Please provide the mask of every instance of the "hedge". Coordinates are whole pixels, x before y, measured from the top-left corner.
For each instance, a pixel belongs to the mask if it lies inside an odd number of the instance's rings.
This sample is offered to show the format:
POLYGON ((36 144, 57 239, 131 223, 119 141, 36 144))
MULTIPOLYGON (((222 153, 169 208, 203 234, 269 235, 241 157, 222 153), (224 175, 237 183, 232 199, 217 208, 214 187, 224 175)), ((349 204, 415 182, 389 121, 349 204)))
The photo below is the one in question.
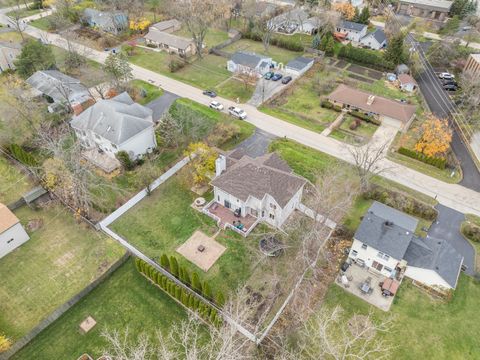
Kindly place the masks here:
POLYGON ((326 100, 322 100, 320 106, 327 109, 331 109, 335 111, 339 112, 343 109, 342 108, 341 106, 332 104, 330 101, 326 100))
POLYGON ((462 225, 461 230, 462 234, 471 241, 480 243, 480 228, 476 225, 467 222, 462 225))
POLYGON ((421 153, 404 147, 400 147, 397 151, 399 153, 406 156, 420 161, 425 163, 436 167, 442 170, 446 168, 446 159, 444 158, 430 157, 425 155, 421 153))
POLYGON ((339 57, 347 59, 357 63, 368 65, 372 65, 383 69, 390 70, 394 69, 395 65, 384 59, 381 52, 376 51, 367 49, 354 47, 350 44, 341 47, 337 57, 339 57))
POLYGON ((29 166, 34 166, 38 165, 36 160, 31 154, 26 151, 20 146, 17 144, 11 144, 9 148, 11 155, 17 160, 23 164, 29 166))
POLYGON ((436 210, 430 205, 424 203, 411 197, 406 196, 402 194, 382 187, 377 185, 371 185, 370 189, 362 194, 364 198, 378 201, 405 213, 431 221, 435 220, 438 214, 436 210))
POLYGON ((138 271, 147 277, 173 298, 174 298, 188 308, 194 311, 206 321, 210 322, 214 326, 220 326, 223 324, 223 320, 222 316, 218 314, 217 310, 208 304, 204 302, 175 283, 159 272, 152 266, 139 258, 135 258, 135 264, 138 271))
MULTIPOLYGON (((304 52, 304 46, 300 42, 291 40, 283 37, 272 36, 270 40, 270 45, 276 46, 288 50, 298 52, 304 52)), ((257 32, 251 31, 249 32, 242 33, 242 38, 248 39, 261 42, 263 37, 257 32)))
POLYGON ((377 119, 372 116, 367 115, 361 112, 355 110, 351 110, 349 113, 353 116, 370 123, 377 125, 381 125, 381 121, 377 119))

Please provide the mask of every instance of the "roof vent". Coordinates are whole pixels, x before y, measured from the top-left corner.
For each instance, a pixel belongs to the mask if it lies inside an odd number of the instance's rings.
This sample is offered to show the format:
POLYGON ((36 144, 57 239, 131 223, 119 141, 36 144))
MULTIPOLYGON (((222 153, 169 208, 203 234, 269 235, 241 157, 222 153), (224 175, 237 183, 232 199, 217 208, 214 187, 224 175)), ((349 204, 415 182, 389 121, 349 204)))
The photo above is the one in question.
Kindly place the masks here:
POLYGON ((111 126, 109 125, 106 130, 108 132, 112 131, 113 130, 111 126))
POLYGON ((375 99, 375 96, 373 95, 369 95, 367 101, 367 105, 372 105, 375 99))
POLYGON ((394 223, 391 221, 388 220, 384 222, 384 225, 388 227, 393 227, 394 223))

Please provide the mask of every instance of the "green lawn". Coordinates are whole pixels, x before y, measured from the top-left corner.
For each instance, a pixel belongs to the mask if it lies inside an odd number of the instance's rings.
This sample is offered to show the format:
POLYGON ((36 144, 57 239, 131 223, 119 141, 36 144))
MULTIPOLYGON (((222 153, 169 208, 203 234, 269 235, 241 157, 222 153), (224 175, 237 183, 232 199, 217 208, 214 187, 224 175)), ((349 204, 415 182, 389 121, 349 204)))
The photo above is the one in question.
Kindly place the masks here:
POLYGON ((5 14, 8 16, 14 17, 14 18, 18 16, 21 18, 32 16, 37 14, 44 10, 42 9, 36 9, 22 8, 24 9, 14 10, 13 10, 5 14))
POLYGON ((31 190, 32 186, 28 176, 20 171, 9 163, 7 159, 3 157, 0 157, 0 202, 1 202, 7 205, 19 199, 22 195, 31 190))
POLYGON ((378 126, 371 123, 365 121, 361 121, 359 126, 355 130, 350 129, 350 125, 356 120, 352 115, 347 114, 344 120, 338 129, 336 129, 332 132, 330 136, 339 140, 352 144, 356 145, 365 143, 369 141, 375 132, 378 128, 378 126))
POLYGON ((372 310, 375 318, 380 319, 393 314, 393 331, 382 336, 394 347, 391 354, 392 359, 408 360, 421 359, 480 359, 480 340, 477 335, 480 330, 480 324, 478 320, 478 309, 480 305, 480 284, 471 278, 461 274, 457 288, 451 301, 445 302, 433 299, 422 291, 412 285, 409 280, 403 281, 389 314, 379 311, 357 297, 346 292, 340 287, 335 284, 331 285, 326 297, 324 306, 332 307, 338 304, 344 308, 346 320, 356 313, 365 314, 372 310))
POLYGON ((144 105, 150 102, 163 95, 163 90, 159 87, 142 80, 135 79, 130 82, 130 84, 134 89, 140 93, 141 91, 145 91, 146 95, 143 97, 139 96, 139 98, 135 100, 140 104, 144 105))
POLYGON ((396 100, 402 99, 406 99, 414 104, 421 104, 418 95, 415 93, 411 94, 407 92, 404 92, 384 79, 380 79, 370 84, 360 81, 357 82, 357 86, 358 88, 371 93, 378 96, 382 96, 388 98, 396 100))
MULTIPOLYGON (((208 48, 215 46, 227 40, 228 40, 228 34, 225 30, 210 28, 207 32, 205 37, 204 42, 208 48)), ((179 30, 173 33, 175 35, 185 37, 191 39, 192 35, 185 26, 179 30)))
POLYGON ((251 85, 244 86, 246 85, 238 80, 232 78, 222 83, 213 89, 218 93, 219 96, 233 100, 239 99, 241 103, 245 103, 252 97, 255 87, 251 85))
POLYGON ((205 55, 202 59, 190 58, 191 63, 174 73, 170 72, 168 66, 170 59, 170 55, 165 52, 158 52, 151 50, 136 47, 134 55, 129 56, 129 61, 137 65, 175 79, 203 89, 208 89, 213 88, 230 77, 231 75, 226 69, 226 59, 215 55, 205 55))
POLYGON ((314 67, 301 78, 296 81, 293 85, 286 89, 284 93, 269 103, 260 107, 259 110, 283 120, 316 132, 322 132, 330 123, 334 121, 339 114, 331 109, 325 109, 320 106, 320 95, 315 89, 317 81, 322 82, 325 78, 329 76, 326 71, 318 71, 318 67, 314 67))
POLYGON ((142 333, 146 333, 154 342, 155 330, 161 330, 165 335, 171 325, 185 319, 186 312, 161 290, 154 286, 137 272, 131 259, 112 275, 49 327, 42 332, 13 358, 17 360, 26 359, 50 360, 55 359, 75 359, 85 352, 97 359, 108 345, 101 334, 104 329, 115 330, 128 330, 132 340, 142 333), (91 331, 84 335, 80 334, 78 329, 79 325, 87 316, 91 316, 96 320, 97 324, 91 331))
POLYGON ((270 45, 268 52, 265 50, 262 42, 255 41, 247 39, 242 39, 222 49, 223 50, 229 53, 233 53, 237 51, 244 51, 253 52, 267 56, 271 57, 274 61, 285 64, 291 60, 297 57, 302 55, 302 52, 296 52, 288 50, 274 46, 270 45))
POLYGON ((39 19, 34 20, 30 22, 29 21, 29 25, 33 26, 45 31, 50 31, 50 24, 49 17, 53 15, 49 15, 39 19))

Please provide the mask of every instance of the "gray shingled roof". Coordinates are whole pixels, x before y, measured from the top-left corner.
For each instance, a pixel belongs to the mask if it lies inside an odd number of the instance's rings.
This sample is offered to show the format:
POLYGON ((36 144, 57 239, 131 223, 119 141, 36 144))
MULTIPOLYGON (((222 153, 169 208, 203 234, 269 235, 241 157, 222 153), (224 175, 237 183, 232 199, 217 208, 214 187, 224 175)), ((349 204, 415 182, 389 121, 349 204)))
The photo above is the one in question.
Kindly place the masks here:
POLYGON ((110 27, 119 25, 124 26, 128 24, 122 23, 122 19, 127 17, 124 12, 118 11, 114 11, 110 12, 106 11, 105 12, 101 11, 91 8, 86 8, 84 11, 84 18, 89 19, 102 28, 105 27, 110 27))
POLYGON ((154 28, 151 28, 148 33, 144 36, 146 40, 150 40, 154 42, 162 44, 166 44, 170 47, 173 47, 179 49, 186 50, 191 44, 193 47, 194 43, 193 40, 175 35, 167 33, 167 32, 160 31, 154 28))
POLYGON ((74 117, 71 122, 71 126, 76 129, 83 130, 89 130, 117 145, 121 144, 147 128, 153 126, 152 115, 152 110, 133 101, 128 94, 125 92, 109 100, 100 100, 79 115, 74 117))
POLYGON ((171 19, 169 20, 161 21, 154 24, 150 26, 150 28, 154 28, 159 31, 163 31, 171 29, 169 28, 179 27, 181 26, 181 22, 176 19, 171 19))
POLYGON ((368 27, 366 25, 349 21, 343 20, 342 20, 339 25, 340 29, 341 28, 358 31, 361 32, 364 28, 368 27))
POLYGON ((234 63, 238 64, 252 68, 255 68, 261 61, 265 59, 270 59, 267 57, 251 52, 244 52, 241 51, 234 53, 231 58, 231 59, 234 63))
POLYGON ((365 215, 354 236, 354 238, 396 259, 402 260, 414 234, 418 222, 419 221, 399 211, 378 202, 374 202, 365 215))
POLYGON ((45 70, 36 72, 25 81, 35 89, 43 94, 51 97, 55 102, 62 103, 67 101, 82 103, 90 98, 90 95, 87 88, 80 83, 80 80, 73 78, 56 70, 45 70))
POLYGON ((387 40, 385 32, 381 29, 379 29, 377 28, 374 32, 367 34, 364 38, 372 36, 379 44, 381 44, 385 41, 387 40))
POLYGON ((293 24, 300 24, 302 23, 309 18, 309 14, 304 10, 300 8, 295 8, 291 10, 279 15, 275 17, 270 20, 270 23, 276 25, 280 25, 284 23, 293 24))
POLYGON ((451 286, 455 289, 463 261, 463 256, 454 249, 448 241, 436 239, 431 237, 425 239, 414 237, 413 238, 405 254, 404 258, 409 266, 410 266, 433 270, 447 282, 451 286))
POLYGON ((287 63, 286 67, 292 68, 294 69, 301 70, 305 68, 309 64, 315 60, 313 58, 299 57, 298 57, 294 59, 287 63))
POLYGON ((247 200, 250 195, 258 199, 263 199, 266 193, 273 197, 280 207, 284 207, 290 200, 306 183, 305 179, 293 174, 287 164, 275 154, 267 154, 267 155, 253 159, 247 156, 242 157, 239 161, 232 160, 233 164, 211 182, 213 185, 243 201, 247 200))

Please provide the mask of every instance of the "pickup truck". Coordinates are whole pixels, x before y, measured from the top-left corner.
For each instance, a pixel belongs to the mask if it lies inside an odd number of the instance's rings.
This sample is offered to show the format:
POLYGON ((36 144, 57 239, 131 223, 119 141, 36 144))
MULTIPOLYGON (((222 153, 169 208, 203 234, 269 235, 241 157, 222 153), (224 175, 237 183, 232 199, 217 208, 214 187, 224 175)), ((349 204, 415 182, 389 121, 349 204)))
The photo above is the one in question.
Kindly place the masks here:
POLYGON ((247 116, 246 112, 243 110, 239 108, 232 106, 228 108, 228 110, 229 114, 240 119, 244 120, 247 116))

